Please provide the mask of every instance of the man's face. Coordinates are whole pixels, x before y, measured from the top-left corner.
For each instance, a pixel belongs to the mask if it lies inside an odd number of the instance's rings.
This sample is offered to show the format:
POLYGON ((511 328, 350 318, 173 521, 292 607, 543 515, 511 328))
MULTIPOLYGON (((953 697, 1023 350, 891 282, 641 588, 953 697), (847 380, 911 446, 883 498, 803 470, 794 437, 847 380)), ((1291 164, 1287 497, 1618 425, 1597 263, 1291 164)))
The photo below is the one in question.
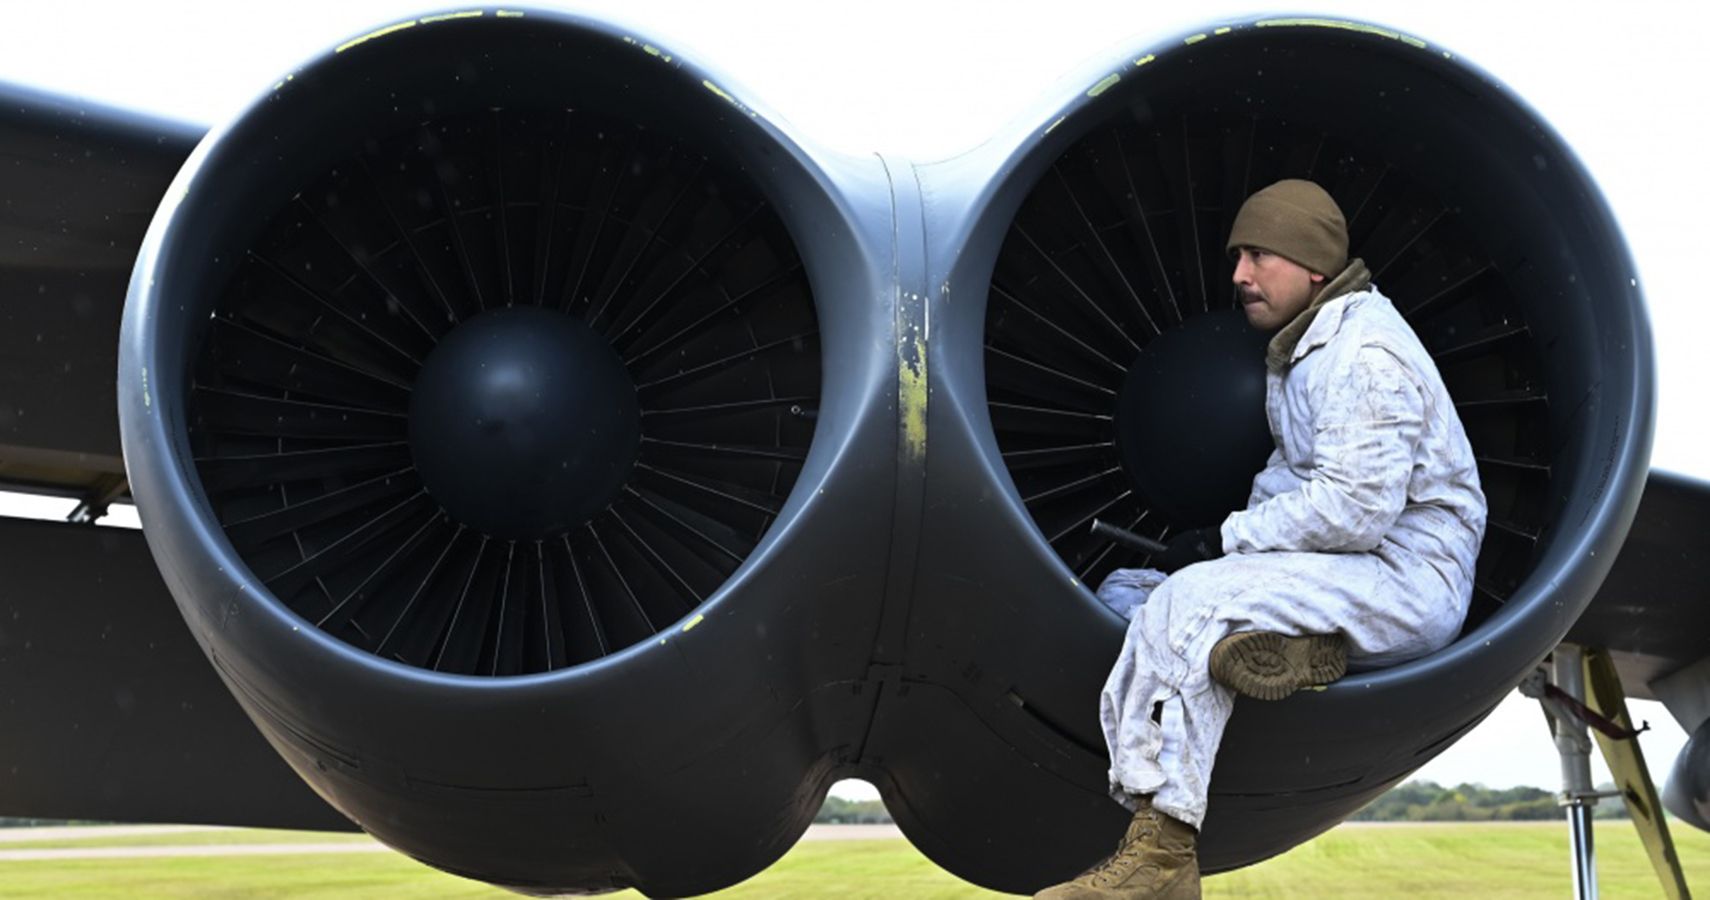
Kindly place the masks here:
POLYGON ((1273 331, 1287 324, 1307 308, 1324 277, 1282 256, 1258 248, 1240 247, 1232 280, 1239 292, 1243 310, 1252 326, 1263 331, 1273 331))

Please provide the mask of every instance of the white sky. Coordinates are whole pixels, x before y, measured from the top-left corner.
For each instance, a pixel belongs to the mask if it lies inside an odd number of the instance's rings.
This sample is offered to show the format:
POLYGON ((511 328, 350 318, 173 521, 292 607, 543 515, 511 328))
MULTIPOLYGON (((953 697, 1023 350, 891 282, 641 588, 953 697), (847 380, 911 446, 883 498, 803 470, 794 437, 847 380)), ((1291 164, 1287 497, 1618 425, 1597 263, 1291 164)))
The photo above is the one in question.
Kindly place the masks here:
MULTIPOLYGON (((673 0, 605 0, 564 6, 621 20, 656 43, 727 73, 741 96, 755 99, 794 124, 804 138, 844 152, 883 151, 924 160, 965 149, 1076 86, 1057 81, 1097 58, 1208 22, 1267 9, 1223 0, 1002 2, 877 0, 848 3, 677 2, 673 0)), ((1567 139, 1602 185, 1628 236, 1650 304, 1659 358, 1660 398, 1654 465, 1710 479, 1710 421, 1701 392, 1710 382, 1710 357, 1697 340, 1710 324, 1698 255, 1710 247, 1710 193, 1704 166, 1706 86, 1702 42, 1710 11, 1696 3, 1408 2, 1313 0, 1296 9, 1368 19, 1407 31, 1485 68, 1529 100, 1567 139)), ((424 11, 424 4, 379 0, 241 6, 228 2, 7 3, 0 21, 0 78, 205 124, 225 120, 295 65, 356 33, 424 11)), ((1481 727, 1416 776, 1446 782, 1557 786, 1556 757, 1534 704, 1512 697, 1481 727)), ((1658 704, 1636 704, 1635 715, 1657 726, 1641 740, 1659 781, 1685 737, 1658 704)), ((839 795, 872 796, 846 786, 839 795)))

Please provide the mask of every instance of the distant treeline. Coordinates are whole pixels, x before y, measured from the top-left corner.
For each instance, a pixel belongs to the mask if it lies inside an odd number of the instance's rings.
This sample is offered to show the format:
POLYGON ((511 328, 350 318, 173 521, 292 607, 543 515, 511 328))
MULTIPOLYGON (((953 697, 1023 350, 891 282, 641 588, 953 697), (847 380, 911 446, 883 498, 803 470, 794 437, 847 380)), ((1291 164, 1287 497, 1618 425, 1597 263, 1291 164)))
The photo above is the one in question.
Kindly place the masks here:
MULTIPOLYGON (((1553 793, 1535 787, 1517 787, 1499 790, 1487 788, 1478 784, 1462 784, 1451 788, 1429 781, 1415 781, 1396 786, 1351 817, 1356 821, 1531 821, 1563 819, 1564 814, 1553 793)), ((1617 799, 1605 799, 1598 804, 1595 818, 1627 818, 1625 806, 1617 799)), ((1613 786, 1605 785, 1599 789, 1608 789, 1613 786)))
POLYGON ((863 801, 851 801, 832 796, 828 796, 823 806, 815 817, 814 822, 820 824, 891 824, 893 820, 881 801, 877 800, 863 801))
POLYGON ((82 820, 44 819, 38 818, 0 817, 0 828, 19 827, 36 827, 78 825, 108 824, 110 823, 82 820))
MULTIPOLYGON (((1474 784, 1445 787, 1431 781, 1414 781, 1402 784, 1386 793, 1354 815, 1352 820, 1408 822, 1439 821, 1455 822, 1512 821, 1559 821, 1565 815, 1552 792, 1532 787, 1519 787, 1497 790, 1474 784)), ((888 824, 893 821, 880 800, 853 802, 830 795, 813 821, 823 824, 888 824)), ((1604 799, 1597 808, 1595 816, 1600 819, 1627 819, 1626 807, 1617 799, 1604 799)), ((1599 789, 1608 790, 1612 785, 1599 785, 1599 789)))

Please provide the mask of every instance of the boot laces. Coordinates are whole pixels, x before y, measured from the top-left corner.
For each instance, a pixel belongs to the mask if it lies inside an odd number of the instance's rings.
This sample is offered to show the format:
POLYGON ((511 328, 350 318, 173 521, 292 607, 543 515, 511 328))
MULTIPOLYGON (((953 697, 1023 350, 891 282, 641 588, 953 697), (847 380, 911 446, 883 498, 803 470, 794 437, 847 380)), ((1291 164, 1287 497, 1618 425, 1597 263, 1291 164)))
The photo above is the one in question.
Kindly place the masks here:
POLYGON ((1116 851, 1084 876, 1090 886, 1104 888, 1116 886, 1131 876, 1139 867, 1149 848, 1145 842, 1156 833, 1156 825, 1148 824, 1130 832, 1116 851))

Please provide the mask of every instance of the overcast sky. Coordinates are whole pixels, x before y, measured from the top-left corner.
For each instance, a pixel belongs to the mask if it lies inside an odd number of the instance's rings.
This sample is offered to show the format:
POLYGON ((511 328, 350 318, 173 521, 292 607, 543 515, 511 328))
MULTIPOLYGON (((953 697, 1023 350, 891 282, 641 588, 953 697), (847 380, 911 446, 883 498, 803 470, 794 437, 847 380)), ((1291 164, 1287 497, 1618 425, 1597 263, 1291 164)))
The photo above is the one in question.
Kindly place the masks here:
MULTIPOLYGON (((845 152, 883 151, 925 160, 953 155, 1077 86, 1062 80, 1091 61, 1204 23, 1264 9, 1213 0, 1171 3, 1058 0, 1003 3, 866 0, 859 3, 657 2, 626 0, 560 5, 618 19, 680 54, 727 73, 738 92, 777 112, 809 140, 845 152)), ((1710 422, 1701 393, 1710 385, 1710 357, 1698 339, 1710 321, 1702 285, 1709 235, 1702 110, 1706 101, 1702 40, 1710 17, 1697 3, 1339 2, 1320 0, 1293 10, 1349 15, 1397 27, 1484 67, 1529 100, 1564 135, 1599 181, 1626 231, 1650 305, 1659 356, 1660 397, 1654 465, 1710 479, 1710 422)), ((393 0, 350 0, 241 6, 226 2, 56 3, 8 4, 0 31, 0 78, 199 123, 222 122, 297 64, 357 33, 430 7, 393 0)), ((1515 699, 1417 776, 1441 781, 1557 786, 1556 759, 1535 705, 1515 699)), ((1684 738, 1660 706, 1640 703, 1635 713, 1658 727, 1641 740, 1659 782, 1684 738)))

